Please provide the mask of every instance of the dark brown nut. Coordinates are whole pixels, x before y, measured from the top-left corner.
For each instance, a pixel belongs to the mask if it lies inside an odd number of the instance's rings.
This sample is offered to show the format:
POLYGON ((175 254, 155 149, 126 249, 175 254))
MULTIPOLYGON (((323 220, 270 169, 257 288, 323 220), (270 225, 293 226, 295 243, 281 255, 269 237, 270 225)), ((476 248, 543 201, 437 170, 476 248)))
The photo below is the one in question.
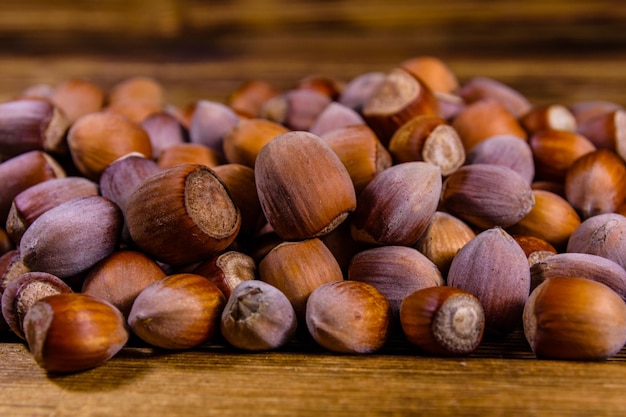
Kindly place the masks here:
POLYGON ((193 269, 192 273, 203 276, 216 285, 228 300, 231 295, 233 289, 238 286, 241 282, 256 279, 257 271, 256 263, 253 258, 243 253, 231 250, 217 255, 208 260, 202 262, 193 269))
POLYGON ((25 231, 41 214, 50 209, 75 198, 90 196, 97 196, 99 193, 98 185, 92 181, 81 177, 65 177, 48 180, 32 186, 15 196, 7 218, 6 225, 7 232, 15 244, 19 245, 21 238, 25 231))
POLYGON ((322 74, 312 74, 299 79, 296 83, 295 89, 306 89, 315 91, 321 93, 334 101, 339 97, 344 87, 344 82, 340 80, 330 76, 322 74))
POLYGON ((214 172, 206 166, 194 164, 182 164, 162 171, 145 179, 132 193, 128 199, 125 212, 127 226, 133 242, 141 249, 157 260, 172 265, 183 265, 199 262, 222 251, 234 241, 240 229, 241 217, 239 210, 228 193, 225 186, 214 172))
POLYGON ((351 108, 361 114, 365 104, 373 93, 386 78, 386 73, 373 71, 361 74, 354 77, 346 84, 337 100, 338 102, 351 108))
POLYGON ((123 224, 122 212, 116 204, 101 196, 89 196, 74 199, 59 205, 45 212, 35 220, 25 232, 21 239, 19 249, 24 265, 33 271, 47 272, 62 278, 67 278, 85 271, 115 251, 120 241, 123 224))
POLYGON ((101 195, 115 202, 125 213, 128 199, 137 186, 143 182, 148 177, 161 171, 155 161, 142 155, 131 154, 112 162, 103 172, 100 178, 99 184, 101 195))
POLYGON ((277 136, 287 133, 290 130, 278 123, 268 120, 258 118, 242 120, 236 125, 225 135, 223 143, 223 150, 226 158, 229 163, 238 163, 249 167, 254 168, 257 156, 262 147, 277 136))
POLYGON ((449 286, 439 286, 418 290, 410 294, 402 301, 400 309, 400 320, 403 331, 408 341, 428 353, 439 356, 463 356, 472 353, 481 343, 485 325, 485 316, 483 307, 477 298, 468 292, 449 286))
POLYGON ((494 136, 503 135, 509 135, 518 137, 525 140, 527 136, 526 132, 519 123, 517 119, 504 104, 494 99, 484 99, 472 103, 465 106, 453 119, 452 125, 459 135, 464 145, 466 153, 471 152, 476 145, 482 141, 494 136))
POLYGON ((623 158, 626 156, 626 110, 620 108, 609 112, 602 113, 587 119, 579 124, 577 132, 590 140, 597 148, 613 150, 623 158))
POLYGON ((585 137, 574 132, 567 131, 545 130, 533 134, 529 139, 529 143, 532 150, 535 162, 535 171, 536 179, 560 182, 564 181, 567 170, 576 159, 596 149, 595 145, 585 137))
POLYGON ((494 334, 505 335, 511 332, 521 325, 522 312, 530 291, 530 270, 525 253, 513 238, 501 228, 495 227, 482 232, 460 249, 451 264, 447 279, 448 285, 467 291, 477 297, 485 310, 485 328, 487 332, 494 334))
POLYGON ((446 212, 437 211, 433 216, 429 224, 414 246, 419 252, 423 254, 435 264, 444 278, 446 277, 452 260, 459 250, 468 242, 476 236, 475 232, 462 220, 446 212))
POLYGON ((600 256, 596 255, 581 253, 560 253, 547 257, 531 266, 531 289, 533 289, 549 278, 556 277, 566 277, 573 276, 588 279, 599 282, 609 287, 626 301, 626 270, 615 262, 600 256))
POLYGON ((570 203, 580 214, 583 220, 598 214, 615 212, 626 200, 626 166, 621 158, 613 151, 606 149, 600 149, 584 155, 573 162, 566 172, 565 181, 565 196, 570 203))
POLYGON ((223 159, 220 153, 202 144, 190 143, 189 142, 172 145, 163 150, 157 160, 157 164, 159 168, 164 169, 186 163, 200 164, 208 167, 213 168, 223 163, 223 159))
POLYGON ((152 149, 149 136, 139 125, 116 113, 100 111, 102 112, 91 113, 81 117, 72 125, 68 132, 67 139, 72 160, 81 174, 90 179, 98 181, 103 171, 114 161, 131 153, 136 152, 148 158, 152 158, 152 149))
POLYGON ((297 321, 295 312, 288 298, 278 289, 262 281, 256 280, 249 280, 242 282, 234 288, 227 302, 222 314, 220 327, 222 336, 232 345, 240 349, 251 351, 258 351, 278 349, 290 342, 297 329, 297 321))
POLYGON ((248 80, 239 85, 230 95, 227 99, 227 103, 240 117, 247 118, 256 118, 260 117, 263 106, 269 99, 279 95, 281 91, 268 82, 257 80, 248 80))
POLYGON ((451 93, 457 90, 459 86, 459 82, 456 75, 448 65, 441 59, 434 56, 427 56, 423 55, 410 58, 402 62, 400 66, 420 78, 426 83, 432 91, 437 92, 451 93))
POLYGON ((527 235, 512 235, 516 241, 524 251, 528 259, 529 265, 531 267, 546 258, 558 253, 556 249, 550 243, 543 239, 535 236, 527 235))
POLYGON ((395 165, 379 173, 365 188, 358 197, 357 207, 351 220, 351 229, 354 240, 369 244, 378 244, 412 246, 425 230, 437 209, 442 183, 440 167, 424 162, 408 162, 395 165))
POLYGON ((240 210, 242 221, 238 237, 248 238, 257 233, 266 222, 258 196, 256 186, 254 170, 248 166, 232 163, 215 166, 213 170, 220 179, 225 185, 229 193, 235 204, 240 210))
POLYGON ((545 240, 559 250, 563 250, 567 244, 568 240, 572 234, 580 224, 581 220, 574 208, 570 205, 568 201, 554 193, 548 191, 538 190, 532 190, 535 203, 530 212, 515 224, 506 229, 512 234, 536 236, 545 240))
POLYGON ((466 164, 490 164, 504 166, 512 169, 522 176, 530 184, 534 181, 535 170, 532 150, 527 142, 516 136, 508 135, 496 135, 478 143, 467 155, 466 160, 466 164))
POLYGON ((128 323, 134 334, 149 344, 166 349, 187 349, 198 346, 212 339, 219 331, 221 313, 226 303, 226 299, 217 286, 202 276, 186 273, 168 276, 146 287, 137 297, 134 302, 128 318, 128 323))
POLYGON ((105 98, 105 94, 102 88, 95 83, 82 79, 74 78, 61 83, 55 87, 49 99, 63 112, 70 124, 86 114, 97 112, 103 108, 105 98))
POLYGON ((38 99, 21 99, 0 103, 0 161, 5 160, 30 151, 42 151, 60 153, 67 151, 65 140, 65 134, 70 124, 63 112, 48 100, 38 99))
POLYGON ((2 178, 2 185, 0 188, 0 225, 4 225, 11 207, 14 197, 31 186, 50 179, 65 177, 66 173, 56 160, 46 153, 39 151, 31 151, 12 158, 0 163, 0 178, 2 178))
POLYGON ((324 284, 313 291, 309 297, 306 306, 306 323, 308 331, 317 344, 332 352, 354 354, 369 354, 380 350, 385 344, 389 336, 391 320, 391 311, 388 300, 374 287, 363 282, 346 280, 324 284))
POLYGON ((285 92, 267 101, 264 105, 261 112, 261 117, 285 126, 289 129, 299 131, 308 131, 322 111, 332 102, 330 98, 322 93, 308 89, 294 89, 285 92))
POLYGON ((356 125, 340 128, 322 135, 321 137, 337 155, 344 165, 349 174, 354 186, 357 196, 375 176, 392 165, 392 160, 391 156, 387 150, 380 142, 375 134, 368 126, 362 125, 356 125))
POLYGON ((310 127, 308 131, 319 136, 337 129, 348 126, 361 125, 365 125, 365 122, 358 112, 348 107, 337 102, 331 102, 317 117, 310 127))
POLYGON ((461 97, 468 103, 472 103, 487 99, 495 100, 503 104, 508 111, 516 118, 520 118, 530 110, 532 106, 528 99, 521 93, 512 87, 493 78, 482 76, 476 76, 464 82, 456 92, 461 97))
POLYGON ((312 291, 321 285, 331 282, 342 281, 343 277, 341 269, 335 258, 328 248, 324 245, 320 239, 314 238, 308 240, 293 242, 283 242, 271 249, 259 264, 259 279, 279 289, 290 301, 299 320, 303 320, 305 316, 305 309, 307 300, 312 291))
POLYGON ((548 105, 538 105, 534 106, 525 114, 520 119, 520 123, 528 132, 533 133, 543 130, 551 130, 576 131, 577 127, 577 123, 575 118, 571 111, 565 106, 558 104, 550 104, 548 105))
POLYGON ((419 78, 403 68, 395 68, 387 74, 385 78, 373 92, 363 107, 362 114, 367 123, 376 133, 380 141, 386 146, 397 129, 414 117, 421 114, 439 116, 439 104, 431 89, 419 78))
POLYGON ((129 336, 123 316, 117 309, 108 303, 90 296, 78 293, 62 293, 43 298, 31 306, 24 318, 23 327, 29 349, 39 366, 51 373, 66 373, 82 371, 101 365, 117 354, 127 342, 129 336))
POLYGON ((447 176, 464 164, 466 155, 463 144, 455 129, 441 117, 429 115, 418 115, 398 128, 390 140, 388 148, 396 164, 405 162, 418 161, 428 162, 439 167, 443 176, 447 176))
POLYGON ((47 296, 60 293, 72 292, 71 288, 62 280, 54 275, 43 272, 29 272, 21 275, 17 278, 9 283, 2 294, 2 300, 0 304, 2 307, 2 315, 12 331, 19 337, 24 339, 25 337, 23 330, 23 320, 26 314, 32 305, 39 300, 47 296))
POLYGON ((383 246, 364 250, 356 254, 352 259, 349 266, 347 275, 348 279, 367 283, 373 286, 386 297, 389 302, 393 316, 398 319, 400 310, 400 305, 403 299, 419 289, 443 285, 444 281, 440 272, 435 264, 417 250, 406 246, 383 246))
POLYGON ((207 100, 199 100, 196 104, 190 123, 189 130, 189 139, 191 143, 201 144, 206 146, 223 156, 223 146, 224 138, 233 127, 236 126, 240 119, 238 115, 229 107, 221 103, 207 100))
POLYGON ((546 280, 532 292, 524 309, 524 334, 537 358, 588 361, 595 361, 609 358, 617 354, 626 343, 626 303, 613 291, 603 284, 587 279, 576 277, 554 277, 546 280))
POLYGON ((508 167, 488 164, 475 164, 463 166, 446 178, 442 186, 441 199, 441 205, 445 211, 479 228, 486 229, 496 226, 506 228, 520 221, 530 212, 535 204, 533 193, 529 183, 515 171, 508 167))
POLYGON ((104 300, 115 306, 124 316, 128 318, 134 300, 143 289, 154 282, 165 277, 166 273, 156 262, 146 255, 140 252, 128 250, 115 252, 103 259, 91 268, 85 277, 82 286, 81 292, 104 300))
POLYGON ((601 256, 611 260, 626 268, 626 217, 616 213, 606 213, 591 217, 583 221, 575 231, 571 235, 567 245, 566 251, 572 253, 586 253, 601 256))
POLYGON ((266 218, 276 233, 285 240, 306 239, 327 234, 343 222, 356 207, 356 195, 350 176, 340 159, 322 139, 308 132, 296 131, 286 133, 275 138, 262 148, 258 155, 255 166, 255 180, 260 203, 266 218))
POLYGON ((180 120, 173 115, 166 111, 163 111, 153 114, 147 117, 141 122, 141 126, 149 136, 153 152, 153 157, 158 159, 163 150, 173 145, 177 145, 182 143, 186 143, 186 139, 187 133, 180 120))

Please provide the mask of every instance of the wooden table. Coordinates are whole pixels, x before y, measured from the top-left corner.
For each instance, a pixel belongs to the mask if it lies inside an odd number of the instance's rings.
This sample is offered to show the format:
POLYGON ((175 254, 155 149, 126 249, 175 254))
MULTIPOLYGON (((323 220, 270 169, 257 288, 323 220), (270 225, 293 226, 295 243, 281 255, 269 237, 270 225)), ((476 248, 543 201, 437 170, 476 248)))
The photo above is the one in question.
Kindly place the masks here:
MULTIPOLYGON (((102 2, 98 14, 67 0, 58 2, 3 0, 0 10, 0 100, 8 100, 30 85, 41 83, 55 84, 75 76, 87 78, 107 88, 131 75, 150 75, 163 82, 169 102, 181 106, 199 99, 223 100, 244 79, 260 78, 286 89, 306 74, 321 73, 347 80, 365 71, 387 70, 406 58, 422 54, 436 55, 446 60, 462 81, 474 75, 492 76, 522 91, 533 103, 571 103, 578 100, 604 99, 626 104, 626 7, 622 1, 532 1, 520 4, 511 0, 487 3, 455 0, 449 2, 355 1, 322 2, 254 1, 221 1, 210 7, 196 1, 102 2)), ((0 337, 0 417, 182 416, 393 416, 416 415, 455 416, 626 416, 626 351, 605 362, 585 363, 536 360, 519 330, 505 339, 488 339, 471 357, 447 359, 422 356, 401 338, 396 338, 379 354, 364 356, 335 355, 299 341, 278 352, 244 354, 216 344, 184 352, 162 352, 143 346, 127 347, 104 366, 68 376, 47 376, 34 362, 23 343, 5 335, 0 337)))

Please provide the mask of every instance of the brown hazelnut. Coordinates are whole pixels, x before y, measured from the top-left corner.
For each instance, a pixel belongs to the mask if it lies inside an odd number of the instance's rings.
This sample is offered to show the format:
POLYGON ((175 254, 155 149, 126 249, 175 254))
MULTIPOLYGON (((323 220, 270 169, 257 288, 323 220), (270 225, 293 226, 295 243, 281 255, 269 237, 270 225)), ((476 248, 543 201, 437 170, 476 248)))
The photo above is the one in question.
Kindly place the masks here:
POLYGON ((485 315, 482 305, 476 297, 465 291, 449 286, 439 286, 420 289, 410 294, 403 299, 400 308, 400 320, 403 331, 408 341, 428 353, 440 356, 461 356, 470 354, 479 346, 482 340, 485 324, 485 315))
POLYGON ((38 364, 48 372, 57 373, 77 372, 101 365, 119 352, 126 343, 129 336, 123 315, 109 303, 87 295, 78 293, 61 293, 43 298, 31 306, 24 318, 23 327, 26 340, 31 353, 38 364))
POLYGON ((151 284, 142 290, 133 303, 128 319, 128 323, 134 334, 149 344, 166 349, 190 349, 208 341, 216 335, 219 330, 221 314, 227 300, 216 285, 200 275, 185 273, 170 275, 151 284))
POLYGON ((537 358, 588 361, 605 359, 616 355, 626 343, 626 302, 604 284, 587 279, 576 277, 554 277, 546 280, 532 292, 524 308, 524 335, 537 358))
POLYGON ((376 352, 384 346, 388 338, 391 320, 391 311, 388 300, 371 285, 363 282, 346 280, 328 283, 320 286, 311 293, 306 304, 306 323, 309 333, 318 344, 331 352, 355 354, 367 354, 376 352))

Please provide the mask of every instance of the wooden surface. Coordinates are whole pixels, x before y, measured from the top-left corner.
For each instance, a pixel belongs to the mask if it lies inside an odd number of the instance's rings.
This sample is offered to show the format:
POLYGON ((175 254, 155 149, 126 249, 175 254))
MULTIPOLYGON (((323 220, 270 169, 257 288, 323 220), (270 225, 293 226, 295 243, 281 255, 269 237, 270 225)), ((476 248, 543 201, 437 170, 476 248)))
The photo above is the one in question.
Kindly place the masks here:
MULTIPOLYGON (((462 81, 474 75, 492 76, 516 88, 538 103, 601 99, 626 104, 626 5, 624 1, 462 1, 324 1, 250 0, 129 2, 121 0, 86 2, 31 0, 3 0, 0 4, 0 101, 9 99, 28 86, 39 83, 55 84, 74 76, 90 79, 106 88, 132 75, 151 75, 163 82, 169 102, 181 106, 202 98, 222 100, 245 79, 258 78, 286 88, 310 73, 322 73, 346 80, 365 71, 390 69, 402 60, 422 53, 443 57, 462 81)), ((144 347, 128 347, 102 367, 68 376, 47 376, 34 362, 22 342, 0 335, 0 417, 120 416, 377 416, 431 415, 442 416, 623 416, 626 412, 626 352, 604 363, 583 363, 536 360, 519 331, 504 340, 488 340, 469 358, 441 359, 421 356, 402 340, 396 340, 375 356, 333 355, 307 343, 294 343, 281 352, 244 354, 216 345, 185 352, 163 352, 144 347)))

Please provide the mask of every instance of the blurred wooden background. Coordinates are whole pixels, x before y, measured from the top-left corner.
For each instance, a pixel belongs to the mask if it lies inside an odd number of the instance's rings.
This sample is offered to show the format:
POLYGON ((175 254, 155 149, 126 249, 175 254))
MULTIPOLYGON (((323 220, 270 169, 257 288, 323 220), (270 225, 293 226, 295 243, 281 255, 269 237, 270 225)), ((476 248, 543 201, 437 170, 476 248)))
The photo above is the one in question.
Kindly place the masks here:
POLYGON ((1 0, 0 5, 0 99, 7 99, 31 84, 40 82, 55 83, 73 76, 88 78, 106 87, 129 75, 152 75, 163 81, 173 104, 183 104, 199 98, 222 99, 245 78, 261 78, 284 88, 309 73, 323 73, 346 79, 368 70, 385 70, 410 56, 428 54, 444 58, 462 79, 475 75, 493 76, 519 89, 535 101, 567 101, 597 98, 626 102, 626 3, 622 0, 447 0, 408 1, 394 0, 211 0, 95 1, 1 0))

